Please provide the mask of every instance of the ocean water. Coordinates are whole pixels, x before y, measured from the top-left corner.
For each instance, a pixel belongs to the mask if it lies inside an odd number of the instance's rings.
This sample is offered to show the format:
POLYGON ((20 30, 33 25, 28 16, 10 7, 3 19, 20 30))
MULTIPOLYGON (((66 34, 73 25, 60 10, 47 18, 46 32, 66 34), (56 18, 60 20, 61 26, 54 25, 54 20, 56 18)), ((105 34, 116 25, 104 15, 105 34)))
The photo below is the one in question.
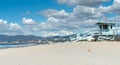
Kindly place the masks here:
POLYGON ((34 46, 39 45, 37 44, 0 44, 0 49, 11 48, 23 47, 34 46))

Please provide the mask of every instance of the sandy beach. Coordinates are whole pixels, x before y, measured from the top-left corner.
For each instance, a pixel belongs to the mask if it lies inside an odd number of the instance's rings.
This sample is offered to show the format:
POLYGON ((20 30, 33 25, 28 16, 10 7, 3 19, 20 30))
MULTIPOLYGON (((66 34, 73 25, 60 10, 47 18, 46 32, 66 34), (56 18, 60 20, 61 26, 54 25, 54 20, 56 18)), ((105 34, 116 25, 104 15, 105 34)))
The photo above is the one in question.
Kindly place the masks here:
POLYGON ((70 43, 59 44, 43 45, 29 47, 19 48, 1 49, 0 52, 0 65, 120 65, 120 61, 119 63, 120 57, 120 42, 74 42, 70 43))

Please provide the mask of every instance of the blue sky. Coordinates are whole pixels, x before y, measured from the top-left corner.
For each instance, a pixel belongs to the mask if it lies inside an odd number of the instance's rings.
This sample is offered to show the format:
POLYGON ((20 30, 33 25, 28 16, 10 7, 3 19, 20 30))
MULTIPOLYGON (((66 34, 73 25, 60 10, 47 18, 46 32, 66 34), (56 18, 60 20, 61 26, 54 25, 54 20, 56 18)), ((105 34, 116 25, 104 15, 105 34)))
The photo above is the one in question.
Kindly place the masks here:
POLYGON ((109 6, 113 4, 114 0, 111 0, 108 2, 103 3, 103 6, 109 6))
POLYGON ((0 0, 0 26, 1 26, 0 30, 0 34, 15 35, 33 35, 48 36, 63 35, 67 35, 75 33, 78 33, 86 29, 91 28, 89 29, 94 29, 94 25, 93 23, 97 22, 99 19, 105 17, 103 16, 108 16, 109 19, 114 20, 115 16, 115 12, 118 12, 118 16, 119 16, 119 12, 120 6, 119 7, 120 1, 118 0, 97 0, 93 1, 89 0, 52 0, 0 0), (86 25, 87 24, 89 25, 86 25))
MULTIPOLYGON (((21 23, 21 19, 24 17, 32 18, 36 20, 37 21, 44 21, 46 20, 44 16, 38 14, 38 12, 48 9, 54 9, 59 10, 63 9, 67 11, 67 12, 71 12, 73 8, 72 6, 68 6, 64 4, 59 4, 55 1, 57 0, 0 0, 0 10, 1 8, 0 14, 0 18, 7 20, 9 21, 7 22, 16 22, 21 23), (30 14, 27 14, 27 12, 30 12, 30 14)), ((113 0, 112 1, 105 3, 102 4, 105 6, 107 6, 112 5, 113 1, 113 0)))
POLYGON ((7 20, 9 21, 7 22, 16 22, 20 23, 22 18, 25 17, 32 18, 38 21, 45 21, 45 18, 39 14, 38 13, 38 12, 48 9, 52 9, 50 8, 58 10, 65 9, 67 11, 71 11, 72 9, 72 7, 68 7, 64 5, 58 5, 55 0, 0 0, 0 10, 1 8, 0 14, 0 18, 7 20), (27 12, 30 12, 30 14, 27 14, 27 12))

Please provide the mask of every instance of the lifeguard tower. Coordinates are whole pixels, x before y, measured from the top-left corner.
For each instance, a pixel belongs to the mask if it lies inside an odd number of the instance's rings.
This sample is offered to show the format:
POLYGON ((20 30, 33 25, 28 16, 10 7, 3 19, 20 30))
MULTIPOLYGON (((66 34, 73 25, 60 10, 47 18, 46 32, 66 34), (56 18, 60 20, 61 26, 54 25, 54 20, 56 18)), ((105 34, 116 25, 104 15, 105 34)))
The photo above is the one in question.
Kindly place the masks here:
POLYGON ((116 31, 116 23, 110 22, 97 22, 96 25, 97 29, 97 33, 95 35, 95 39, 99 41, 100 40, 111 40, 109 41, 114 40, 115 40, 114 37, 115 39, 116 31))
POLYGON ((70 40, 73 41, 114 41, 115 40, 116 32, 116 23, 114 22, 98 22, 94 25, 96 26, 96 30, 92 30, 89 32, 81 34, 78 33, 78 34, 70 36, 70 40))

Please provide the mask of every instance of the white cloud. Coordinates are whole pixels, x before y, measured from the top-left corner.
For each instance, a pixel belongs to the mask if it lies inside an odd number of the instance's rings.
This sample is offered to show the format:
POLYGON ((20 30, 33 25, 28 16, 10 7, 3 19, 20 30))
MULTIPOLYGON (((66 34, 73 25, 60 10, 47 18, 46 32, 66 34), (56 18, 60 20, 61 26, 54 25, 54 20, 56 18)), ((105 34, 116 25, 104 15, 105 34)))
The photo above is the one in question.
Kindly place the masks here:
MULTIPOLYGON (((60 34, 58 35, 64 35, 59 33, 58 32, 54 33, 48 31, 55 31, 64 32, 65 35, 65 32, 67 36, 68 33, 64 31, 68 31, 77 32, 81 30, 90 27, 88 28, 93 28, 95 23, 96 21, 97 23, 98 18, 102 16, 102 14, 96 10, 98 9, 96 8, 89 7, 83 6, 79 6, 79 5, 75 7, 74 7, 72 12, 68 13, 64 10, 56 11, 58 10, 50 9, 46 10, 41 12, 41 14, 42 14, 47 17, 47 21, 45 22, 43 22, 39 24, 39 29, 40 27, 41 31, 49 32, 48 36, 51 35, 56 35, 60 34)), ((46 36, 45 34, 44 36, 46 36)))
POLYGON ((68 17, 68 13, 66 12, 65 11, 65 10, 58 11, 53 9, 50 9, 43 11, 40 13, 47 17, 53 17, 63 19, 67 17, 68 17))
POLYGON ((19 25, 16 23, 10 23, 10 29, 21 29, 20 25, 19 25))
POLYGON ((63 35, 62 36, 74 34, 75 33, 71 31, 61 30, 59 31, 59 35, 63 35))
POLYGON ((0 19, 0 34, 15 35, 23 34, 22 33, 22 29, 20 25, 16 23, 12 23, 8 24, 6 20, 0 19))
POLYGON ((9 27, 9 26, 6 20, 0 19, 0 31, 3 31, 8 29, 9 27))
POLYGON ((119 3, 120 5, 120 0, 114 0, 113 5, 106 7, 102 7, 104 6, 99 7, 99 11, 103 13, 116 13, 116 11, 119 15, 120 13, 120 7, 119 3))
POLYGON ((75 5, 88 6, 95 6, 100 5, 104 2, 107 2, 111 0, 58 0, 56 1, 60 4, 66 4, 71 6, 75 5))
POLYGON ((43 37, 55 36, 56 36, 60 35, 57 33, 45 31, 43 31, 39 34, 42 34, 43 37))
POLYGON ((77 6, 74 8, 74 12, 73 12, 75 17, 79 18, 80 19, 86 19, 84 20, 89 19, 97 19, 103 15, 97 10, 97 8, 90 7, 82 6, 77 6))
POLYGON ((7 24, 7 21, 0 19, 0 24, 7 24))
POLYGON ((33 25, 37 23, 32 19, 27 18, 23 18, 22 20, 23 24, 28 25, 33 25))
POLYGON ((43 37, 56 36, 62 36, 74 34, 74 32, 62 30, 58 31, 50 31, 52 32, 48 31, 42 31, 41 33, 43 37))
POLYGON ((49 23, 49 21, 55 23, 59 21, 59 20, 53 17, 49 17, 47 20, 49 23))
POLYGON ((83 27, 86 28, 90 26, 90 27, 94 27, 91 25, 95 24, 96 21, 97 23, 98 18, 99 18, 104 15, 100 13, 97 8, 89 7, 85 6, 81 6, 77 5, 78 6, 74 7, 72 12, 68 13, 66 11, 62 10, 59 11, 51 9, 46 10, 41 12, 42 14, 48 18, 46 22, 40 24, 41 27, 43 27, 45 31, 48 30, 56 30, 54 31, 58 30, 57 31, 61 30, 74 31, 79 30, 77 29, 82 29, 83 27))

